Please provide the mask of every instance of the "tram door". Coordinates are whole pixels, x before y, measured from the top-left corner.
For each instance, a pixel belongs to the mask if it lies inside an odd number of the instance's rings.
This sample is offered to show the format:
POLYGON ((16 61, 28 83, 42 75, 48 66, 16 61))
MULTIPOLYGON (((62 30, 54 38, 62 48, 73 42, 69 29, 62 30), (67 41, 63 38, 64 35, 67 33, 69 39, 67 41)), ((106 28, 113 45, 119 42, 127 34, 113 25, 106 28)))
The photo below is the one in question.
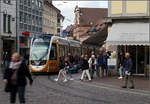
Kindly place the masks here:
POLYGON ((52 43, 50 54, 49 59, 49 71, 47 72, 58 72, 59 68, 59 50, 58 43, 52 43))

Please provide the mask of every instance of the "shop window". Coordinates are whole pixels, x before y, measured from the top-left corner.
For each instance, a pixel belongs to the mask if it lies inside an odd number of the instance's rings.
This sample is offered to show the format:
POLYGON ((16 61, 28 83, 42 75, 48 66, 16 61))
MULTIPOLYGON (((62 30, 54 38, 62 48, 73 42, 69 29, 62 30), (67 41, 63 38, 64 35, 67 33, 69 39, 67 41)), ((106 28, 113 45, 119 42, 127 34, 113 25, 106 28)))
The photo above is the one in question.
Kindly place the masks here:
POLYGON ((24 37, 20 37, 20 45, 23 46, 28 46, 28 38, 24 37))

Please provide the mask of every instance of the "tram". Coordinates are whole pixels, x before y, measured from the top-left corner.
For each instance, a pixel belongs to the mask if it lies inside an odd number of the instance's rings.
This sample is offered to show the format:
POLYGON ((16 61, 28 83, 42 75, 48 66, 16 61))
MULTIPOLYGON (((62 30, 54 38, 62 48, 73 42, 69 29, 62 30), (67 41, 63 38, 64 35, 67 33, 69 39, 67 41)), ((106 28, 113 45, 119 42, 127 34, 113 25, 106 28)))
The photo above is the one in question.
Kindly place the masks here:
POLYGON ((31 72, 58 72, 59 70, 59 66, 60 58, 65 56, 69 51, 73 56, 76 52, 80 57, 81 53, 81 46, 80 42, 74 40, 70 40, 62 38, 57 36, 49 35, 41 35, 39 36, 34 36, 31 41, 30 54, 29 65, 29 69, 30 67, 31 72))

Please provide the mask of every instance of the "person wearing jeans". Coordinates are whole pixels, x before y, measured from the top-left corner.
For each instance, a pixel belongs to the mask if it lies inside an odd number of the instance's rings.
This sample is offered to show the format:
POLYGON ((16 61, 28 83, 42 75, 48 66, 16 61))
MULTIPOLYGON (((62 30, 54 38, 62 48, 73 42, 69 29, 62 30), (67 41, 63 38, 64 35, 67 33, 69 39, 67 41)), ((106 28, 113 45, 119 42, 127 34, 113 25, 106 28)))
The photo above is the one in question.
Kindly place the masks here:
POLYGON ((99 69, 98 58, 96 58, 96 74, 98 78, 100 77, 100 73, 99 69))
POLYGON ((124 69, 123 65, 125 57, 124 56, 123 52, 121 50, 119 58, 119 64, 120 66, 119 71, 120 77, 117 79, 122 79, 123 77, 124 69))
POLYGON ((87 76, 89 81, 91 81, 91 77, 89 71, 88 57, 88 55, 85 55, 84 60, 83 58, 82 69, 83 70, 82 75, 80 80, 82 81, 84 79, 85 73, 87 76))

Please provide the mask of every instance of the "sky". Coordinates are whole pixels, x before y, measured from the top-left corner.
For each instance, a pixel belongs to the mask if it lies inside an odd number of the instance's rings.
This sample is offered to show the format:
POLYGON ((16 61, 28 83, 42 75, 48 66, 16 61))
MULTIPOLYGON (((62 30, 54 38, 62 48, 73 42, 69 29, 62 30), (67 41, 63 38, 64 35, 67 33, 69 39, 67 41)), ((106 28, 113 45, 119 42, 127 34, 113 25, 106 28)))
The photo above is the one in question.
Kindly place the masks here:
POLYGON ((91 1, 93 0, 89 1, 66 1, 62 0, 64 1, 60 0, 62 1, 53 1, 54 6, 61 10, 61 14, 65 17, 65 19, 63 23, 63 29, 64 29, 69 25, 74 23, 74 10, 77 4, 79 7, 97 8, 108 8, 108 1, 104 0, 106 1, 91 1))

